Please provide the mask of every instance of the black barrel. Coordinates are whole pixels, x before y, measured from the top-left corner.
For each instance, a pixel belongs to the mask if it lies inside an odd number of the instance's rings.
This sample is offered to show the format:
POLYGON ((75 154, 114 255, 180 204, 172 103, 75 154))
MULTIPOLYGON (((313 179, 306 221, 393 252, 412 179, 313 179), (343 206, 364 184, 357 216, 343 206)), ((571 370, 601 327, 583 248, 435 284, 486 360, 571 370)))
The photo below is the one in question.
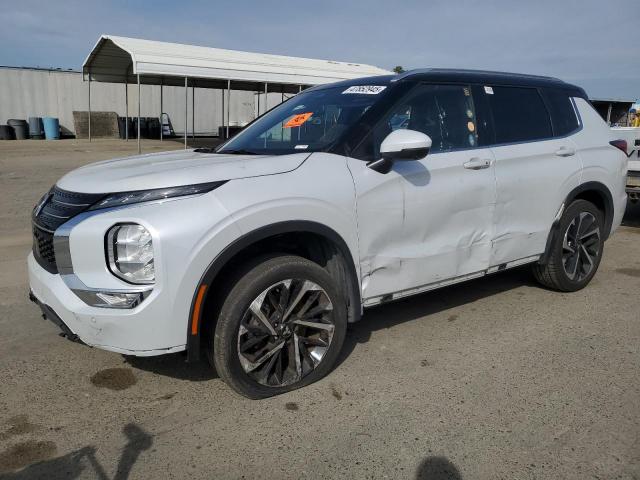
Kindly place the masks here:
POLYGON ((127 138, 126 133, 127 123, 128 123, 126 118, 124 117, 118 117, 118 121, 119 137, 120 139, 124 139, 127 138))
MULTIPOLYGON (((142 138, 146 138, 146 121, 144 117, 140 117, 140 137, 142 138)), ((133 131, 134 135, 133 138, 137 138, 138 128, 138 119, 139 118, 135 117, 132 119, 132 123, 133 131)))
POLYGON ((43 122, 41 117, 29 117, 29 134, 32 139, 44 139, 44 131, 43 122))
POLYGON ((16 140, 23 140, 29 138, 29 129, 28 124, 26 120, 20 119, 9 119, 7 123, 13 128, 16 140))
MULTIPOLYGON (((137 132, 137 131, 134 127, 134 121, 131 117, 127 117, 125 121, 127 129, 128 129, 128 137, 129 139, 136 138, 137 132)), ((124 130, 122 131, 124 136, 123 138, 127 138, 126 135, 126 131, 124 130)))
POLYGON ((0 140, 12 140, 15 138, 14 135, 13 127, 9 125, 0 125, 0 140))
POLYGON ((147 117, 147 130, 148 138, 155 139, 160 139, 160 122, 159 118, 155 117, 147 117))

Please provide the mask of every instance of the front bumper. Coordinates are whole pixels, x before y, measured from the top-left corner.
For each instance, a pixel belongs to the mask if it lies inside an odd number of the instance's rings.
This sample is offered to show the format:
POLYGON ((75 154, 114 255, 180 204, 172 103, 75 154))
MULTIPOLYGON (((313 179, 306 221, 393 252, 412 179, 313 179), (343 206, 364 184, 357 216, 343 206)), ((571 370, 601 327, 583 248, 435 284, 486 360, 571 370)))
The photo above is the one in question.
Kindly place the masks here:
POLYGON ((152 299, 131 310, 120 310, 99 308, 89 306, 73 293, 63 281, 60 275, 50 273, 38 264, 31 252, 28 258, 29 281, 32 295, 47 317, 59 326, 68 338, 80 341, 90 346, 128 355, 141 356, 153 356, 181 351, 187 348, 185 344, 161 348, 144 348, 149 341, 158 318, 158 310, 152 299))

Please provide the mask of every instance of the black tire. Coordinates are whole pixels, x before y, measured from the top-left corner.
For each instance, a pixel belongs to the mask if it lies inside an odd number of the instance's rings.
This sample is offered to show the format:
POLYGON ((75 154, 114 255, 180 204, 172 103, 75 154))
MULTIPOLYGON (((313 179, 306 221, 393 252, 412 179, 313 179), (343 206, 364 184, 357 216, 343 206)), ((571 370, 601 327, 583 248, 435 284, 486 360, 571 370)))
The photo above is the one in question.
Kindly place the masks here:
MULTIPOLYGON (((299 388, 319 380, 331 371, 337 360, 345 338, 347 323, 347 302, 342 290, 325 269, 313 262, 298 256, 280 254, 254 260, 238 271, 228 294, 222 299, 212 343, 207 350, 209 359, 222 379, 237 392, 246 397, 254 399, 266 398, 299 388), (266 297, 260 301, 260 312, 266 312, 270 326, 264 329, 282 328, 288 323, 291 329, 276 336, 262 332, 254 333, 260 323, 249 308, 267 291, 282 295, 285 282, 295 278, 291 284, 291 298, 295 295, 294 286, 308 285, 312 284, 321 289, 309 291, 324 299, 324 305, 331 305, 332 309, 322 310, 322 320, 312 320, 333 323, 332 337, 327 340, 318 364, 313 367, 312 350, 317 347, 302 343, 302 339, 308 340, 309 334, 302 335, 300 327, 306 332, 308 327, 290 324, 297 318, 301 322, 307 317, 292 313, 288 317, 283 314, 285 307, 279 313, 273 303, 267 303, 266 297), (254 335, 266 338, 267 345, 285 344, 273 357, 280 357, 272 362, 264 360, 264 366, 247 372, 247 357, 243 355, 244 365, 240 359, 241 339, 254 340, 254 335), (266 364, 280 362, 279 375, 264 373, 270 367, 266 364), (250 331, 245 328, 248 322, 255 322, 250 331), (283 365, 295 366, 286 370, 283 375, 283 365), (296 357, 301 359, 301 367, 294 361, 296 357), (281 380, 289 374, 289 381, 281 380), (304 372, 305 367, 312 370, 304 372), (260 381, 273 383, 267 385, 260 381)), ((264 356, 264 352, 276 350, 269 345, 253 358, 256 365, 264 356)), ((321 329, 317 335, 330 335, 321 329)))
POLYGON ((0 125, 0 140, 13 140, 15 137, 14 131, 12 126, 8 125, 0 125))
MULTIPOLYGON (((604 215, 594 204, 585 200, 576 200, 570 204, 563 214, 557 227, 556 234, 551 244, 547 264, 536 264, 532 267, 535 279, 544 286, 558 291, 571 292, 584 288, 591 280, 596 273, 602 257, 604 246, 604 215), (590 244, 582 250, 583 240, 578 240, 577 245, 569 239, 575 237, 569 230, 570 226, 574 232, 579 227, 585 235, 597 228, 599 232, 597 242, 594 234, 584 239, 584 245, 590 244), (580 226, 579 221, 582 217, 594 227, 580 226), (577 251, 576 270, 572 268, 574 264, 570 261, 576 256, 571 250, 577 251), (566 234, 569 240, 565 248, 565 238, 566 234), (597 254, 591 253, 597 249, 597 254), (581 265, 580 254, 583 259, 581 265)), ((579 238, 580 234, 574 235, 579 238)))

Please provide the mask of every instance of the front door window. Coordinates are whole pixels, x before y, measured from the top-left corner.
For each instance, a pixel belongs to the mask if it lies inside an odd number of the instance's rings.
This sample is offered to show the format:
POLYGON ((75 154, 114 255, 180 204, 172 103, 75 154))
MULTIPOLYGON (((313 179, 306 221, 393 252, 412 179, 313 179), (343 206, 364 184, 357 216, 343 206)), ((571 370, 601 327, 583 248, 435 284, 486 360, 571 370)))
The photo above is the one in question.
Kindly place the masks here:
POLYGON ((397 129, 409 129, 419 131, 428 135, 432 140, 431 152, 435 153, 474 148, 478 145, 478 133, 475 109, 469 86, 461 85, 437 85, 423 84, 416 87, 394 106, 391 110, 376 126, 358 150, 355 156, 369 161, 379 159, 380 144, 388 134, 397 129))

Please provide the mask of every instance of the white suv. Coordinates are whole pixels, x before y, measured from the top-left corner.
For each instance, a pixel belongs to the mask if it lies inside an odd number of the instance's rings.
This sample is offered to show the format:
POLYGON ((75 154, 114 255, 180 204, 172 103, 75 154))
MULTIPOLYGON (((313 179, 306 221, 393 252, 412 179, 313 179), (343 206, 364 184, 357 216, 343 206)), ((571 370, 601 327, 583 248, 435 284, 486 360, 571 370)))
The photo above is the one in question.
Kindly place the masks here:
POLYGON ((584 287, 597 271, 605 241, 620 223, 626 205, 625 182, 627 156, 609 143, 611 133, 580 88, 553 78, 490 72, 430 69, 331 84, 308 89, 262 116, 216 150, 201 149, 138 156, 88 165, 66 175, 44 196, 33 211, 34 249, 28 260, 32 300, 74 341, 128 355, 151 356, 186 350, 191 361, 205 351, 221 377, 238 392, 253 399, 270 396, 311 383, 329 372, 337 360, 349 322, 359 321, 365 308, 528 263, 538 280, 547 287, 570 292, 584 287))

